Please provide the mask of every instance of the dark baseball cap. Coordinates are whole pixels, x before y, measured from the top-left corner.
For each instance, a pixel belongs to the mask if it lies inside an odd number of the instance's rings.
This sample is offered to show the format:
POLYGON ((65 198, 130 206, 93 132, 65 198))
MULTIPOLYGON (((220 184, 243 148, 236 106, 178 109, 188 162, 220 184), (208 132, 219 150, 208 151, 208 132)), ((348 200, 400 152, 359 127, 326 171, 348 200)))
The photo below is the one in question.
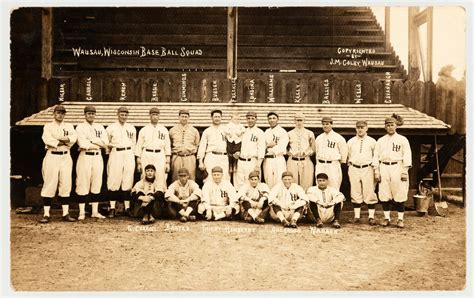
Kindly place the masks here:
POLYGON ((84 113, 91 112, 97 113, 96 112, 96 108, 93 106, 85 106, 84 111, 84 113))
POLYGON ((125 107, 119 107, 117 111, 119 113, 123 113, 121 112, 128 113, 129 113, 129 110, 125 107))
POLYGON ((54 109, 54 112, 61 112, 66 113, 66 110, 64 106, 62 105, 56 105, 54 109))

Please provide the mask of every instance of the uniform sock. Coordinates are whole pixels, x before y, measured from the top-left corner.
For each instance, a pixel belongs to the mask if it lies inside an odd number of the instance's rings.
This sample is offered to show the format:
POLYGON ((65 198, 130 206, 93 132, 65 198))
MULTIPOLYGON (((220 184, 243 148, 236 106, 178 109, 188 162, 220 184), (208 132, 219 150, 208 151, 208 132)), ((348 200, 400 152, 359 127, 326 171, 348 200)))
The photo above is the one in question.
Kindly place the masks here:
POLYGON ((79 215, 85 215, 85 203, 79 203, 79 215))
POLYGON ((97 202, 93 202, 91 203, 92 207, 92 215, 97 215, 98 213, 98 207, 99 203, 97 202))
POLYGON ((360 218, 361 207, 360 209, 360 207, 358 208, 354 208, 354 217, 356 218, 360 218))
POLYGON ((369 207, 368 211, 369 215, 369 218, 374 218, 375 216, 375 209, 370 209, 369 207))
POLYGON ((184 217, 188 216, 187 215, 184 209, 180 209, 182 210, 179 210, 179 214, 184 217))
POLYGON ((186 211, 186 215, 189 216, 190 216, 191 212, 192 214, 193 208, 191 207, 187 207, 186 211))
POLYGON ((404 212, 398 212, 398 218, 399 220, 403 220, 404 218, 404 212))
POLYGON ((50 210, 51 206, 44 206, 44 216, 50 217, 50 210))
POLYGON ((69 212, 69 205, 62 205, 62 208, 63 216, 66 216, 69 212))
POLYGON ((292 217, 292 221, 298 221, 299 217, 300 217, 300 213, 299 212, 295 212, 292 217))
POLYGON ((384 211, 384 215, 385 219, 391 220, 390 219, 390 211, 384 211))
POLYGON ((124 206, 125 210, 129 209, 130 207, 130 201, 128 200, 124 200, 124 206))
POLYGON ((278 211, 280 212, 276 212, 278 213, 276 214, 280 221, 286 220, 285 219, 285 218, 282 211, 278 211))
POLYGON ((110 209, 115 209, 116 203, 116 201, 110 201, 110 209))

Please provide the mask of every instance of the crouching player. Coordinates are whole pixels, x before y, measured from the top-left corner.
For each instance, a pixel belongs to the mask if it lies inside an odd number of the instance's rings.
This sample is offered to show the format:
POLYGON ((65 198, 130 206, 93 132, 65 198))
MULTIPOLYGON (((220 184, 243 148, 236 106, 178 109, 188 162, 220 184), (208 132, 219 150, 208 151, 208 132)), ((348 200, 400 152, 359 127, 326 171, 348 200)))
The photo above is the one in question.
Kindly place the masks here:
POLYGON ((316 222, 316 226, 320 229, 323 225, 323 223, 332 223, 332 226, 337 229, 341 228, 339 221, 343 202, 345 199, 344 195, 336 189, 328 186, 328 175, 324 173, 319 173, 316 178, 317 180, 317 186, 310 187, 307 192, 310 210, 316 222))
POLYGON ((238 194, 241 199, 241 204, 242 208, 241 217, 246 221, 251 223, 253 222, 257 223, 262 224, 264 223, 269 211, 268 198, 270 190, 266 184, 260 182, 259 171, 253 171, 249 173, 248 179, 249 178, 248 182, 241 187, 238 194))
POLYGON ((198 208, 198 213, 205 216, 206 220, 219 220, 225 218, 229 218, 239 213, 239 203, 238 205, 239 197, 234 187, 227 179, 223 180, 223 170, 220 166, 216 166, 211 170, 212 174, 212 179, 208 179, 203 186, 202 193, 202 201, 198 208))
POLYGON ((142 216, 142 224, 149 224, 154 222, 157 217, 161 216, 165 208, 164 193, 165 187, 156 176, 156 169, 154 165, 150 164, 145 167, 145 175, 141 180, 136 183, 131 192, 132 199, 134 203, 133 212, 132 212, 134 216, 142 216))
POLYGON ((197 210, 197 206, 202 195, 202 192, 197 183, 193 180, 189 180, 190 174, 186 168, 182 168, 177 171, 178 179, 169 186, 165 194, 165 199, 168 204, 168 212, 172 218, 179 218, 181 222, 192 221, 196 220, 195 214, 197 210))
POLYGON ((302 187, 295 183, 293 183, 293 173, 286 171, 282 175, 282 181, 276 185, 271 190, 269 203, 271 207, 270 214, 273 220, 281 222, 284 227, 288 227, 297 228, 297 223, 308 201, 308 199, 302 187))

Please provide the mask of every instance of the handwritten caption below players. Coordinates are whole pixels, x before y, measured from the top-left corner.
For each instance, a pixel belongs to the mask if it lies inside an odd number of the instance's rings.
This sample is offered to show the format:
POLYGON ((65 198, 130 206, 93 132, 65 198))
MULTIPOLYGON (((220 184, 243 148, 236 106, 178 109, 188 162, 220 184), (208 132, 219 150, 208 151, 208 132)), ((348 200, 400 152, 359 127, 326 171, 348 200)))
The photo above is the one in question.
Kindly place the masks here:
POLYGON ((324 234, 329 235, 335 235, 340 233, 343 231, 330 228, 318 228, 314 226, 307 226, 299 227, 298 229, 286 228, 279 226, 249 226, 233 225, 215 226, 211 224, 189 225, 185 225, 165 223, 164 226, 152 225, 127 225, 127 231, 132 232, 166 232, 170 233, 181 232, 185 233, 190 232, 199 232, 207 234, 219 233, 230 234, 248 234, 262 232, 266 232, 274 234, 296 234, 309 233, 312 235, 324 234))

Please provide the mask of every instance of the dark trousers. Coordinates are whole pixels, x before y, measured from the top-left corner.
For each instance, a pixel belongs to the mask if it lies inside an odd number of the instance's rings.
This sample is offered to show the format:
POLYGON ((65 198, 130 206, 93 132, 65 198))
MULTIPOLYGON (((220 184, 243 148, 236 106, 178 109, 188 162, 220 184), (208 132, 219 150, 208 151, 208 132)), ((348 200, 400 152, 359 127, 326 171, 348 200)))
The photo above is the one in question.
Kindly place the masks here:
POLYGON ((229 169, 233 170, 237 165, 237 158, 236 160, 233 156, 234 153, 241 151, 241 142, 237 143, 227 141, 227 145, 226 150, 228 155, 229 163, 229 169))
MULTIPOLYGON (((315 203, 311 201, 310 201, 309 205, 308 216, 309 219, 314 221, 315 222, 320 218, 318 210, 318 205, 315 203)), ((338 203, 334 205, 334 218, 339 221, 341 213, 342 205, 341 203, 338 203)))
MULTIPOLYGON (((182 205, 175 202, 168 202, 167 207, 168 215, 169 213, 170 218, 174 218, 173 219, 181 217, 182 216, 178 213, 183 209, 182 205)), ((190 207, 194 210, 191 213, 191 215, 195 215, 197 212, 198 200, 194 200, 194 201, 189 202, 188 207, 190 207)))
MULTIPOLYGON (((270 208, 267 200, 266 199, 263 205, 262 210, 262 211, 258 216, 258 218, 265 219, 266 219, 270 210, 270 208)), ((241 218, 244 219, 245 219, 248 214, 248 210, 251 209, 251 205, 250 202, 246 201, 243 201, 242 204, 243 212, 241 212, 241 218)))
POLYGON ((164 197, 164 192, 158 191, 151 195, 155 198, 145 206, 142 206, 143 201, 138 198, 146 194, 140 192, 132 195, 132 202, 131 206, 132 214, 136 217, 141 217, 145 215, 151 215, 156 218, 158 218, 162 216, 166 207, 166 203, 164 197))

